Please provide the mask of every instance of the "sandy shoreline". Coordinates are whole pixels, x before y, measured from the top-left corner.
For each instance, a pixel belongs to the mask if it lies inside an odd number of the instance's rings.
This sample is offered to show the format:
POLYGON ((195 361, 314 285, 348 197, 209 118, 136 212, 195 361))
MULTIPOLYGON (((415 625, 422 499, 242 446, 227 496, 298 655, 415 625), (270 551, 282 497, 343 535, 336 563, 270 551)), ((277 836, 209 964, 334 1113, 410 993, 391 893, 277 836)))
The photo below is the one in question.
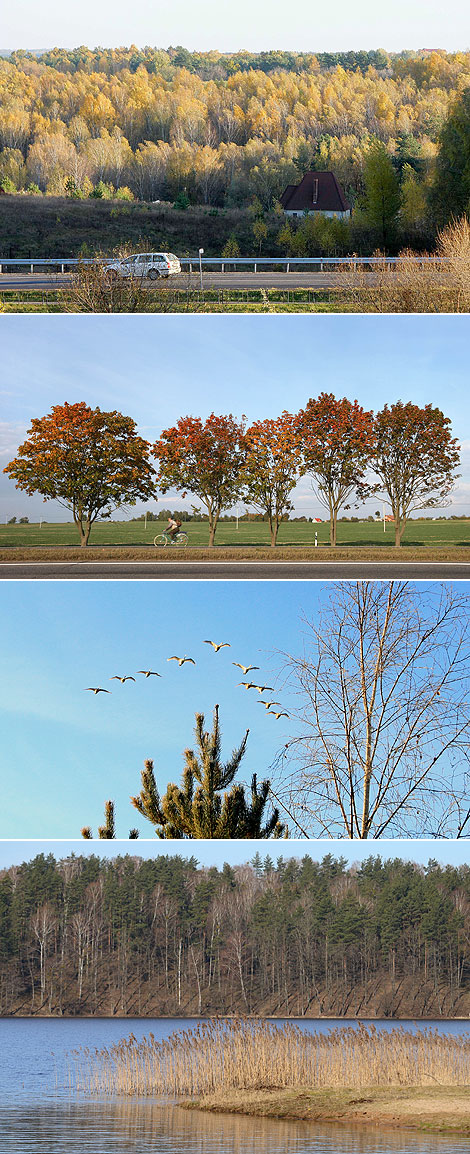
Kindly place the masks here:
POLYGON ((185 1109, 199 1109, 212 1112, 233 1113, 262 1117, 299 1120, 315 1123, 329 1123, 388 1127, 394 1129, 404 1128, 427 1133, 437 1133, 470 1136, 470 1087, 435 1087, 400 1088, 395 1087, 348 1090, 269 1089, 236 1091, 210 1095, 183 1103, 185 1109))

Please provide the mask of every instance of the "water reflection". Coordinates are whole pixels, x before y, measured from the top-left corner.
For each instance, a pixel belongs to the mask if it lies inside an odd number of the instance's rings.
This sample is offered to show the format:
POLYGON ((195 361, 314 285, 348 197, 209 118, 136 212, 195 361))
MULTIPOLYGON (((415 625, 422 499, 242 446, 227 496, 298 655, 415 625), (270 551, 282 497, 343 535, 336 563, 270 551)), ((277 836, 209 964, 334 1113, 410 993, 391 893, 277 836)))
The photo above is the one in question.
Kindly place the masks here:
POLYGON ((442 1154, 458 1154, 468 1149, 468 1141, 458 1140, 355 1127, 318 1127, 307 1123, 245 1118, 241 1116, 208 1114, 196 1111, 188 1112, 175 1105, 125 1100, 108 1103, 96 1102, 81 1104, 73 1102, 27 1108, 12 1108, 0 1113, 0 1148, 3 1154, 75 1154, 154 1154, 231 1154, 310 1154, 431 1154, 438 1151, 442 1154))

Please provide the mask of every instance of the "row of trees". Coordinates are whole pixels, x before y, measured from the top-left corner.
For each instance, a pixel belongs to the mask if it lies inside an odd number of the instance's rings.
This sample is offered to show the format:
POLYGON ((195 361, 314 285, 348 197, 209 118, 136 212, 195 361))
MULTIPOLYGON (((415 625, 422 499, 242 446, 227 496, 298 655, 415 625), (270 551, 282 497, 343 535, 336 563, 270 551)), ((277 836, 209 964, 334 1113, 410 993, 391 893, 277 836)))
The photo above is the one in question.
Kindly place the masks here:
POLYGON ((369 857, 361 866, 347 867, 344 859, 326 855, 320 863, 305 855, 302 860, 254 856, 250 865, 199 868, 195 858, 119 856, 112 860, 75 856, 60 860, 42 854, 23 864, 3 870, 0 877, 0 1008, 2 1013, 111 1014, 257 1013, 404 1016, 468 1014, 470 1002, 470 868, 441 867, 432 859, 424 869, 410 862, 369 857))
MULTIPOLYGON (((40 54, 40 62, 64 73, 84 72, 88 73, 103 72, 108 76, 127 70, 134 74, 143 65, 150 74, 158 73, 169 79, 182 67, 204 79, 226 79, 235 73, 254 70, 269 73, 281 68, 296 73, 317 71, 321 68, 333 68, 338 65, 348 70, 366 72, 369 67, 393 70, 398 61, 402 64, 409 58, 411 66, 419 59, 412 53, 392 54, 379 50, 332 53, 301 53, 277 50, 258 53, 246 51, 223 53, 216 50, 190 52, 182 46, 170 47, 165 50, 149 46, 142 48, 132 45, 128 48, 91 48, 80 46, 71 50, 55 48, 40 54)), ((8 56, 14 64, 37 63, 38 54, 18 49, 8 56)), ((423 84, 435 73, 436 63, 433 68, 424 69, 415 78, 423 84)), ((448 69, 455 56, 439 53, 444 58, 448 69)))
POLYGON ((295 415, 284 411, 279 418, 254 421, 249 427, 231 414, 180 418, 175 425, 164 430, 153 445, 138 436, 134 420, 117 412, 103 412, 84 403, 55 405, 49 415, 33 419, 27 440, 19 446, 17 456, 4 469, 20 490, 56 500, 70 510, 85 547, 97 517, 108 517, 119 507, 175 490, 185 498, 188 491, 199 499, 208 516, 209 546, 213 547, 219 516, 242 498, 267 518, 274 548, 281 520, 293 509, 291 496, 300 476, 309 475, 319 501, 329 512, 331 546, 336 544, 338 514, 352 500, 363 501, 369 496, 383 494, 389 503, 395 523, 395 545, 400 546, 406 522, 413 511, 445 504, 454 485, 460 449, 450 430, 450 421, 436 406, 397 402, 374 415, 355 402, 323 392, 295 415))
POLYGON ((253 67, 206 79, 194 68, 168 66, 163 59, 151 69, 144 60, 133 69, 123 56, 124 67, 90 69, 46 55, 39 60, 22 53, 0 61, 0 181, 5 191, 26 190, 62 196, 101 195, 108 185, 143 200, 176 201, 180 195, 197 204, 247 206, 256 196, 265 210, 271 209, 288 183, 294 183, 309 167, 333 169, 354 203, 365 193, 371 148, 380 145, 401 187, 401 224, 413 233, 425 235, 431 217, 441 224, 468 203, 465 89, 470 85, 470 54, 434 53, 430 58, 410 57, 388 66, 349 67, 322 65, 312 57, 307 67, 293 71, 280 60, 275 70, 253 67), (435 175, 436 156, 444 152, 456 179, 449 186, 435 175), (452 151, 457 151, 458 170, 452 169, 452 151), (459 149, 453 149, 452 139, 458 133, 459 149))

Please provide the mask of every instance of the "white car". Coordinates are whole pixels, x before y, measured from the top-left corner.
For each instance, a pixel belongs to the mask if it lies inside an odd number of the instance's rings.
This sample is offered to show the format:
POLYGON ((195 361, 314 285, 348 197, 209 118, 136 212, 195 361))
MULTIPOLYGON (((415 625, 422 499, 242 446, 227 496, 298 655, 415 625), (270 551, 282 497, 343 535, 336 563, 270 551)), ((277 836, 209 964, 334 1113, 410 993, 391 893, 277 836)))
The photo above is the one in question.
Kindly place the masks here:
POLYGON ((174 254, 159 252, 155 253, 137 253, 123 259, 109 262, 106 270, 111 274, 122 277, 139 277, 153 280, 181 273, 181 267, 180 262, 174 254))

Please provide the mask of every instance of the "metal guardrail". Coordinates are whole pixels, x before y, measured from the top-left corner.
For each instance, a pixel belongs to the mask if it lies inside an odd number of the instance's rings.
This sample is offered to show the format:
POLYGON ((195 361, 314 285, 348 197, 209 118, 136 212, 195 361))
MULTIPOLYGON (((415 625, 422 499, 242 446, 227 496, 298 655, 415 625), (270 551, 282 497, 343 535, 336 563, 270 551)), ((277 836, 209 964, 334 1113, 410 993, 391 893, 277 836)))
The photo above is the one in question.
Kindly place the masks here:
MULTIPOLYGON (((330 268, 353 265, 355 267, 371 267, 384 262, 391 266, 400 262, 401 257, 364 257, 360 256, 340 257, 324 257, 296 258, 266 257, 240 258, 206 257, 202 258, 203 269, 219 270, 223 273, 241 268, 251 268, 256 274, 259 270, 276 268, 288 273, 293 269, 316 267, 320 272, 330 268)), ((26 269, 31 273, 43 269, 60 271, 62 274, 80 264, 94 264, 94 258, 16 258, 0 257, 0 274, 11 268, 16 269, 26 269)), ((182 268, 190 273, 199 272, 199 257, 192 258, 179 258, 182 268)), ((443 263, 449 258, 423 256, 414 256, 409 258, 418 265, 433 262, 443 263)))

